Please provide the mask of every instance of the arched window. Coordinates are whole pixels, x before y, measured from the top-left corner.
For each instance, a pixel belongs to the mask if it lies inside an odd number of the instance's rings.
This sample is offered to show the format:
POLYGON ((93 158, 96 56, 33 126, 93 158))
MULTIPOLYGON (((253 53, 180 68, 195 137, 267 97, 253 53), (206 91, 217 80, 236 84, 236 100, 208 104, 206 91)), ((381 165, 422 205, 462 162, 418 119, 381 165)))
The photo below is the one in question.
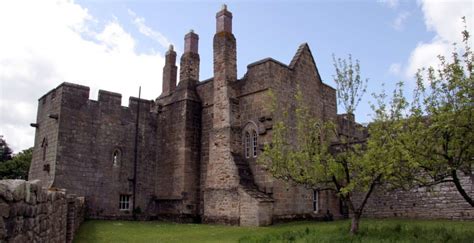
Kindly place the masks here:
POLYGON ((256 131, 252 131, 252 145, 253 157, 257 157, 257 135, 256 131))
POLYGON ((245 153, 245 157, 248 158, 250 157, 250 136, 249 132, 245 132, 245 140, 244 145, 245 153))
POLYGON ((112 159, 114 167, 115 166, 121 165, 120 164, 121 154, 120 150, 116 149, 113 153, 112 159))
POLYGON ((47 146, 48 148, 48 143, 46 138, 44 138, 41 145, 42 149, 42 159, 44 162, 46 158, 47 146))

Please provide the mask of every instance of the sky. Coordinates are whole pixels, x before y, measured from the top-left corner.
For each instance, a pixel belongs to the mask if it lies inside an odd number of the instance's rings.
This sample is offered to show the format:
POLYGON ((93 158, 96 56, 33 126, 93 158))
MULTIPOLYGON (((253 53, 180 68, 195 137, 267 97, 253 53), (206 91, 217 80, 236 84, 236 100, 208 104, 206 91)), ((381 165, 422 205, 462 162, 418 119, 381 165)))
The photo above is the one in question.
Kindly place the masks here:
POLYGON ((473 2, 460 0, 373 0, 269 1, 163 1, 141 0, 1 0, 0 8, 0 133, 15 152, 31 147, 34 142, 34 129, 28 125, 36 121, 37 104, 40 97, 63 82, 73 82, 91 87, 90 99, 97 99, 97 93, 99 89, 122 93, 122 105, 128 106, 128 96, 138 96, 138 87, 142 86, 142 98, 153 99, 160 95, 165 52, 170 44, 174 45, 179 58, 184 48, 184 35, 192 29, 199 35, 200 73, 201 81, 212 77, 212 41, 215 30, 215 14, 225 2, 233 15, 233 31, 237 41, 237 54, 238 76, 244 76, 248 64, 270 56, 288 65, 300 44, 307 42, 311 49, 323 81, 335 87, 332 55, 343 58, 350 54, 361 62, 361 76, 369 79, 367 92, 356 111, 356 120, 360 122, 370 122, 372 112, 370 108, 371 93, 380 91, 383 83, 389 92, 399 80, 407 83, 405 93, 411 93, 414 86, 414 74, 418 68, 437 65, 437 54, 449 56, 453 48, 452 43, 460 43, 463 27, 461 17, 466 15, 469 32, 473 33, 473 2))

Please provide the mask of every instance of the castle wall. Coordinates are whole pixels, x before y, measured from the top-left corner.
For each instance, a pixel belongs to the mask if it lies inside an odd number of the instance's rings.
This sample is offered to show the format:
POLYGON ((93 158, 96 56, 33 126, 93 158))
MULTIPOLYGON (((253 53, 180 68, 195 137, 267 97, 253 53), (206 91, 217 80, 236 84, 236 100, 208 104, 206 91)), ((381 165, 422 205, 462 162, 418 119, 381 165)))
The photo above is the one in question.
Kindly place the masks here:
MULTIPOLYGON (((278 83, 285 82, 289 76, 289 69, 273 61, 263 61, 249 65, 247 74, 241 82, 241 91, 239 96, 241 129, 243 129, 240 133, 240 140, 238 146, 241 157, 245 159, 244 142, 243 133, 247 130, 256 130, 258 134, 258 152, 261 152, 265 144, 271 142, 271 130, 273 122, 272 105, 272 100, 270 96, 270 89, 278 83)), ((268 193, 272 193, 273 187, 273 177, 261 167, 262 166, 257 164, 257 159, 250 155, 250 158, 246 158, 252 171, 255 183, 260 191, 268 193)))
MULTIPOLYGON (((246 130, 247 126, 258 131, 258 142, 259 154, 266 143, 270 143, 273 121, 281 119, 285 119, 282 115, 284 111, 289 112, 289 124, 295 125, 294 112, 297 106, 295 96, 298 84, 311 113, 315 116, 324 119, 336 117, 335 90, 322 83, 318 75, 312 59, 310 51, 304 45, 297 54, 298 59, 294 64, 294 69, 272 59, 266 59, 249 65, 247 74, 240 82, 240 92, 238 96, 240 108, 241 134, 246 130), (277 101, 276 112, 272 113, 271 108, 273 101, 270 96, 271 92, 277 101)), ((255 183, 260 191, 272 195, 274 201, 272 210, 273 220, 283 220, 297 218, 316 217, 323 218, 328 210, 335 217, 341 217, 339 200, 333 193, 325 191, 319 192, 319 202, 318 211, 313 212, 313 190, 305 187, 284 182, 280 180, 276 180, 257 163, 257 159, 252 157, 246 159, 251 168, 255 183)), ((244 159, 244 142, 241 135, 239 146, 239 152, 244 159)), ((296 137, 290 137, 289 139, 295 142, 296 137)))
MULTIPOLYGON (((53 186, 60 188, 67 188, 69 192, 86 197, 89 208, 88 213, 90 217, 101 218, 131 217, 131 210, 119 210, 119 204, 120 195, 130 195, 130 209, 133 208, 133 181, 136 114, 138 99, 131 98, 129 107, 121 107, 121 94, 104 91, 99 91, 98 101, 89 100, 89 87, 64 83, 55 90, 61 94, 59 125, 59 133, 57 143, 57 158, 54 170, 55 176, 53 186), (114 164, 114 153, 118 154, 114 164)), ((147 148, 156 146, 155 138, 156 122, 154 113, 150 113, 152 103, 142 99, 140 107, 140 118, 138 140, 138 149, 136 205, 142 212, 153 206, 151 202, 154 194, 155 164, 156 156, 155 151, 147 148)), ((39 122, 40 128, 43 123, 39 122)), ((41 179, 36 177, 32 179, 41 179)))
MULTIPOLYGON (((394 191, 383 191, 377 188, 368 200, 363 213, 363 217, 376 218, 395 218, 432 219, 474 220, 474 208, 469 205, 462 197, 456 189, 453 183, 444 183, 430 187, 422 187, 413 189, 409 191, 398 190, 394 191)), ((459 172, 458 175, 462 184, 468 195, 474 195, 474 176, 470 175, 466 175, 462 172, 459 172)))
MULTIPOLYGON (((201 104, 195 100, 184 99, 164 105, 159 116, 159 140, 158 153, 162 155, 157 162, 157 179, 156 183, 157 209, 157 213, 162 216, 166 216, 184 219, 197 218, 199 214, 200 196, 200 163, 199 152, 200 148, 201 110, 201 104)), ((180 97, 179 92, 174 97, 180 97)))
POLYGON ((36 123, 34 146, 32 156, 32 162, 30 167, 29 176, 30 179, 38 179, 44 186, 49 187, 51 186, 54 180, 56 162, 57 158, 57 144, 59 129, 59 123, 58 119, 50 118, 50 115, 59 119, 62 96, 61 88, 50 91, 38 100, 38 109, 36 123))
POLYGON ((211 79, 210 81, 202 82, 196 87, 197 92, 202 102, 201 119, 201 125, 200 148, 200 196, 200 203, 199 214, 202 215, 204 210, 204 203, 202 195, 204 195, 205 183, 207 175, 207 166, 209 162, 209 139, 210 131, 212 128, 213 104, 213 83, 211 79))

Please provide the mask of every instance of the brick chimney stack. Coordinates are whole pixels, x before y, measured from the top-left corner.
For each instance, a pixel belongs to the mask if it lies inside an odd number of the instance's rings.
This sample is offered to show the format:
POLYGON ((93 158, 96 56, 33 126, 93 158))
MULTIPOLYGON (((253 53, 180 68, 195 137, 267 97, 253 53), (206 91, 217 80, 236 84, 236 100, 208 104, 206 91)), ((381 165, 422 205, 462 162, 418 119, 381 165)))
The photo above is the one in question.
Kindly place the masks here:
POLYGON ((162 96, 166 96, 173 92, 175 90, 176 86, 177 75, 176 56, 173 45, 170 45, 168 51, 166 52, 165 59, 165 65, 163 69, 163 75, 162 92, 162 96))
POLYGON ((187 34, 185 35, 185 39, 184 52, 181 58, 180 65, 180 81, 186 80, 190 80, 199 81, 199 72, 200 58, 198 52, 198 44, 199 36, 192 30, 187 34))
POLYGON ((216 15, 216 33, 223 32, 233 33, 232 32, 232 13, 227 10, 227 6, 224 4, 222 7, 221 11, 219 11, 216 15))
POLYGON ((238 170, 234 161, 232 150, 232 144, 236 136, 232 129, 232 125, 235 121, 235 114, 232 113, 232 104, 230 100, 235 97, 235 92, 229 83, 237 81, 236 54, 236 40, 232 32, 232 13, 228 11, 225 5, 216 15, 216 33, 213 40, 214 58, 213 101, 213 119, 211 133, 210 131, 208 172, 205 184, 203 221, 210 223, 239 224, 239 194, 238 192, 239 180, 238 170))

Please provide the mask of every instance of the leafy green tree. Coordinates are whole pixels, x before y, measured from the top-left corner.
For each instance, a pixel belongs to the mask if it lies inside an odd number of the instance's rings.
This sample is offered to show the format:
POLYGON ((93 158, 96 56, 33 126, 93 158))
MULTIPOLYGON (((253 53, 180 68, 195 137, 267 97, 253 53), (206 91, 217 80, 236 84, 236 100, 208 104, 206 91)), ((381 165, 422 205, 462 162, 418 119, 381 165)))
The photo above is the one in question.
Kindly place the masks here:
POLYGON ((4 163, 0 164, 0 179, 21 179, 28 180, 28 173, 32 158, 32 154, 33 148, 31 148, 24 150, 11 158, 13 159, 4 162, 4 163))
MULTIPOLYGON (((459 179, 459 172, 473 175, 474 155, 474 87, 473 68, 474 58, 470 45, 470 36, 466 26, 462 33, 464 46, 461 51, 455 47, 450 60, 443 56, 439 56, 440 66, 436 69, 432 67, 419 70, 416 76, 417 86, 411 104, 404 103, 397 112, 405 114, 403 118, 391 120, 391 126, 387 128, 395 139, 393 141, 393 150, 401 151, 400 162, 405 164, 406 170, 403 177, 411 177, 412 185, 423 186, 428 186, 441 183, 453 183, 460 194, 474 208, 473 196, 468 194, 459 179)), ((466 23, 465 17, 462 22, 466 23)), ((405 99, 403 96, 398 99, 405 99)))
POLYGON ((339 104, 343 106, 345 111, 349 114, 353 114, 355 110, 362 98, 366 91, 368 79, 362 79, 360 73, 360 67, 359 60, 356 59, 354 64, 350 54, 347 59, 338 58, 337 59, 333 53, 333 63, 336 73, 333 77, 336 84, 337 99, 339 104))
POLYGON ((12 151, 8 145, 5 139, 0 134, 0 162, 4 162, 11 159, 12 157, 12 151))
MULTIPOLYGON (((312 116, 299 90, 297 94, 296 123, 293 128, 285 119, 275 122, 272 133, 272 143, 266 145, 262 156, 258 160, 277 178, 292 182, 309 186, 316 189, 334 191, 348 207, 352 217, 351 234, 357 234, 360 220, 367 201, 377 186, 396 177, 391 175, 398 170, 395 164, 396 160, 388 161, 377 152, 381 150, 391 151, 388 147, 390 143, 385 142, 383 137, 388 137, 384 130, 379 127, 385 124, 381 122, 369 128, 371 130, 377 130, 370 137, 366 137, 366 129, 348 119, 346 123, 336 125, 334 121, 324 121, 312 116), (296 142, 291 141, 292 134, 296 134, 296 142)), ((335 80, 337 84, 339 102, 343 104, 349 118, 365 92, 367 80, 360 78, 360 70, 358 60, 354 67, 350 56, 349 61, 335 60, 336 73, 335 80)), ((382 120, 382 116, 376 118, 382 120)))

